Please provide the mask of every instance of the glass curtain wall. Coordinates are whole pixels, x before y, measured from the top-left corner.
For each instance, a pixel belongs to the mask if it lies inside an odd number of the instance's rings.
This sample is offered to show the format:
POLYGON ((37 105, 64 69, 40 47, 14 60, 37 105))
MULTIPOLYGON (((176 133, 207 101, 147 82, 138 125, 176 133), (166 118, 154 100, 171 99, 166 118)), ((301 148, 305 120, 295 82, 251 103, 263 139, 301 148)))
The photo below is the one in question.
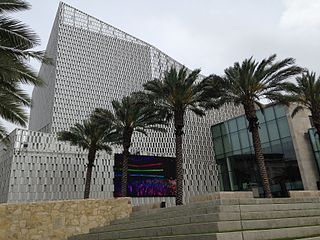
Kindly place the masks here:
MULTIPOLYGON (((248 130, 248 123, 245 116, 241 116, 213 126, 212 131, 216 159, 218 166, 221 191, 249 191, 255 188, 260 197, 264 194, 255 158, 251 134, 248 130)), ((268 106, 264 111, 263 115, 261 111, 257 111, 260 127, 259 132, 271 185, 272 192, 274 196, 288 196, 288 190, 295 189, 303 189, 300 173, 294 149, 287 119, 285 107, 280 105, 268 106)))
POLYGON ((316 132, 317 131, 313 128, 312 128, 308 130, 309 136, 313 151, 315 159, 319 174, 320 174, 320 140, 319 135, 315 134, 316 132))

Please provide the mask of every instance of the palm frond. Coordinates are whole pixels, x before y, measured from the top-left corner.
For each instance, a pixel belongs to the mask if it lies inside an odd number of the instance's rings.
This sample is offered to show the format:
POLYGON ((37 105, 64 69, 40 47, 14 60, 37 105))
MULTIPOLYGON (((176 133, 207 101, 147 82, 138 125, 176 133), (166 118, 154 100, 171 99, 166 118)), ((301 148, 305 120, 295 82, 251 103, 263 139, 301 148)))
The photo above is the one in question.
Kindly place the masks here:
POLYGON ((37 34, 24 24, 22 22, 3 16, 0 15, 0 40, 1 46, 3 46, 17 49, 22 50, 26 50, 30 48, 34 48, 34 47, 39 45, 40 44, 40 40, 37 34))
POLYGON ((24 109, 24 106, 29 104, 30 100, 27 94, 26 94, 20 89, 16 89, 16 91, 14 92, 10 92, 6 91, 6 92, 0 90, 0 116, 4 119, 13 123, 18 124, 24 127, 26 126, 28 119, 28 117, 24 109))
POLYGON ((1 1, 0 2, 0 13, 9 12, 14 12, 19 11, 26 10, 30 9, 30 5, 25 1, 19 0, 3 0, 1 1))
POLYGON ((0 121, 0 141, 5 142, 3 143, 8 144, 9 142, 8 134, 5 128, 0 121))

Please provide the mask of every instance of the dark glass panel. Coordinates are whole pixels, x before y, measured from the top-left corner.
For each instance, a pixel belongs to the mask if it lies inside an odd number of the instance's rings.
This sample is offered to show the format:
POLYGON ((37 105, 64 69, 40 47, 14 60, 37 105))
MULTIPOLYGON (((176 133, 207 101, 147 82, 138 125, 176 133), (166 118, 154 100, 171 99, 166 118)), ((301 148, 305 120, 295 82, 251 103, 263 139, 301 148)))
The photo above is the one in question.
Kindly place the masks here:
POLYGON ((232 119, 228 121, 229 128, 229 132, 236 132, 237 130, 237 126, 236 119, 232 119))
POLYGON ((222 138, 220 137, 218 137, 214 139, 214 147, 216 155, 219 155, 224 153, 222 138))
POLYGON ((268 154, 272 153, 271 148, 271 146, 269 142, 261 144, 262 148, 263 148, 263 152, 264 154, 268 154))
POLYGON ((225 122, 219 126, 221 126, 221 131, 222 135, 229 134, 229 131, 227 122, 225 122))
POLYGON ((275 154, 279 153, 283 153, 283 152, 280 140, 274 140, 276 141, 272 141, 271 144, 272 153, 275 154))
POLYGON ((239 132, 239 136, 240 140, 241 148, 248 148, 250 145, 248 134, 248 130, 246 129, 241 130, 239 132))
POLYGON ((242 148, 242 153, 245 154, 252 154, 253 153, 251 149, 252 148, 244 148, 243 150, 242 148))
POLYGON ((213 126, 212 129, 213 138, 215 138, 221 136, 220 124, 213 126))
POLYGON ((275 119, 275 114, 273 108, 274 107, 266 107, 268 108, 264 109, 264 113, 266 121, 270 121, 275 119))
POLYGON ((224 150, 226 152, 230 152, 232 151, 232 147, 230 137, 229 135, 225 135, 223 136, 224 150))
POLYGON ((262 143, 269 142, 268 132, 267 131, 266 124, 264 123, 265 124, 260 124, 259 133, 260 138, 261 142, 262 143))
POLYGON ((286 114, 285 107, 281 105, 275 105, 274 108, 275 114, 277 118, 280 118, 286 116, 286 114))
POLYGON ((279 132, 277 126, 277 124, 275 120, 269 122, 267 122, 267 126, 269 134, 270 141, 276 140, 280 138, 279 136, 279 132))
POLYGON ((279 132, 280 133, 280 137, 283 138, 291 136, 290 133, 290 131, 287 118, 285 116, 284 118, 280 118, 282 119, 277 120, 279 132))
POLYGON ((239 130, 242 129, 243 129, 247 128, 246 123, 245 117, 243 116, 236 118, 237 124, 239 130))
POLYGON ((264 123, 265 122, 265 118, 261 111, 262 110, 258 110, 256 114, 257 114, 258 119, 260 123, 264 123))
POLYGON ((285 138, 281 140, 282 144, 283 151, 285 160, 294 160, 296 159, 295 152, 291 137, 286 137, 288 138, 285 138))
POLYGON ((235 133, 230 134, 232 144, 232 148, 235 152, 235 150, 240 150, 241 146, 240 145, 239 136, 238 138, 238 134, 237 132, 235 133))

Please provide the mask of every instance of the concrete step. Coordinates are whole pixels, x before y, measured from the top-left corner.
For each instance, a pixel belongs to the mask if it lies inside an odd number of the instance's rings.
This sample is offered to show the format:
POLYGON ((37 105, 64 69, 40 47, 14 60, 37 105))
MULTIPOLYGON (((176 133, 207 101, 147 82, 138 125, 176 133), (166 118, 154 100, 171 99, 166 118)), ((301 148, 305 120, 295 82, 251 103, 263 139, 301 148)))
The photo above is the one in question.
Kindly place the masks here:
POLYGON ((288 218, 274 219, 254 220, 243 220, 242 223, 242 229, 247 230, 264 229, 268 229, 273 228, 271 229, 282 228, 292 227, 307 226, 320 225, 320 216, 316 216, 312 217, 306 217, 288 218))
POLYGON ((161 219, 165 219, 184 216, 191 216, 205 214, 215 213, 226 212, 226 213, 231 212, 238 212, 240 211, 239 206, 235 205, 219 205, 217 206, 211 206, 199 208, 195 208, 182 210, 173 208, 169 211, 167 211, 147 214, 131 215, 129 218, 125 219, 121 219, 113 221, 113 224, 120 224, 127 223, 130 221, 139 221, 137 220, 144 221, 161 219))
MULTIPOLYGON (((129 238, 126 240, 241 240, 241 232, 230 232, 226 235, 224 232, 223 234, 217 233, 212 233, 192 234, 187 234, 171 236, 150 237, 129 238)), ((84 235, 74 236, 67 239, 69 240, 107 240, 102 237, 95 234, 86 234, 88 235, 84 235)))
MULTIPOLYGON (((239 221, 241 216, 237 213, 221 213, 217 214, 207 214, 174 218, 144 221, 130 221, 124 224, 119 224, 102 227, 89 230, 93 233, 100 232, 122 231, 127 230, 150 228, 157 227, 173 226, 178 225, 185 225, 195 223, 203 223, 218 222, 222 224, 222 222, 235 221, 239 221)), ((285 227, 303 226, 314 225, 320 224, 320 217, 319 210, 317 210, 319 215, 313 216, 309 216, 287 217, 292 213, 288 212, 282 212, 282 218, 271 218, 263 219, 262 216, 258 216, 259 213, 255 213, 257 218, 253 220, 246 219, 245 221, 242 217, 242 228, 246 230, 263 229, 285 227)), ((238 226, 236 223, 235 229, 227 228, 230 230, 237 230, 238 226)), ((299 211, 298 214, 303 214, 303 211, 299 211)), ((273 213, 278 213, 278 211, 273 213)))
MULTIPOLYGON (((290 228, 281 228, 275 229, 261 230, 243 231, 243 240, 271 240, 281 239, 300 238, 308 236, 320 234, 320 226, 318 225, 316 226, 292 227, 290 228)), ((224 239, 227 240, 227 238, 224 239)))
MULTIPOLYGON (((182 234, 173 235, 171 234, 160 236, 156 236, 138 237, 130 236, 124 239, 131 240, 194 240, 267 240, 290 239, 318 240, 320 237, 312 238, 302 238, 306 236, 310 236, 318 234, 320 235, 320 226, 307 226, 303 227, 298 227, 284 228, 274 229, 247 231, 239 232, 241 231, 232 232, 214 233, 182 234)), ((89 234, 74 236, 67 239, 69 240, 109 240, 110 238, 106 238, 100 233, 96 233, 94 234, 89 234)))
MULTIPOLYGON (((201 221, 201 218, 206 218, 205 215, 208 215, 207 219, 212 219, 209 221, 219 221, 238 220, 240 217, 240 212, 235 211, 233 212, 221 212, 217 213, 211 209, 207 209, 204 213, 201 211, 197 211, 198 215, 188 215, 184 214, 180 217, 178 216, 182 214, 177 214, 171 218, 168 214, 167 217, 169 218, 160 218, 160 216, 151 217, 145 218, 129 218, 118 220, 112 223, 113 227, 118 228, 114 225, 119 225, 139 223, 146 224, 146 225, 151 224, 152 221, 158 221, 159 223, 168 221, 169 223, 173 222, 179 224, 181 218, 181 222, 192 222, 201 221)), ((279 218, 286 218, 307 217, 320 216, 320 209, 308 209, 306 210, 302 209, 297 210, 284 211, 254 212, 241 212, 241 219, 246 220, 270 219, 274 218, 278 219, 279 218)))
MULTIPOLYGON (((210 226, 211 223, 218 228, 214 230, 220 232, 227 231, 234 231, 239 230, 240 225, 241 227, 240 229, 249 230, 261 229, 280 228, 303 226, 320 225, 320 216, 308 217, 286 218, 275 219, 253 220, 243 220, 241 224, 239 220, 229 221, 225 221, 213 222, 220 216, 214 215, 203 215, 195 216, 191 218, 186 217, 184 218, 178 218, 175 222, 175 218, 163 220, 150 221, 146 222, 139 222, 131 223, 120 225, 112 225, 104 227, 93 229, 89 232, 95 233, 102 232, 106 233, 109 232, 112 236, 112 232, 118 232, 135 230, 139 231, 145 229, 151 230, 155 229, 159 227, 164 228, 172 228, 184 226, 192 228, 194 225, 203 229, 201 225, 210 226)), ((210 229, 207 229, 202 232, 211 232, 210 229)))
POLYGON ((159 227, 160 226, 155 227, 123 230, 118 231, 114 231, 102 232, 98 233, 99 239, 110 240, 122 239, 133 238, 154 237, 165 236, 169 236, 193 234, 213 233, 229 231, 237 231, 241 230, 241 226, 240 221, 226 221, 222 222, 197 223, 169 226, 159 227))
POLYGON ((223 205, 248 205, 275 204, 293 204, 298 203, 296 204, 303 203, 319 203, 319 198, 303 198, 305 199, 297 198, 277 198, 267 199, 264 198, 260 199, 226 199, 214 200, 205 202, 201 202, 191 203, 187 205, 177 206, 165 208, 150 209, 143 211, 137 211, 132 213, 132 217, 137 216, 155 214, 170 212, 174 210, 175 211, 183 211, 191 209, 195 209, 204 208, 212 206, 223 205))
POLYGON ((282 204, 301 203, 310 203, 314 202, 315 203, 320 202, 320 200, 319 198, 311 197, 309 198, 270 198, 272 199, 264 198, 245 199, 239 199, 240 206, 241 205, 249 205, 260 204, 258 205, 265 204, 282 204))
POLYGON ((230 213, 215 213, 198 215, 190 216, 185 216, 169 218, 165 219, 145 220, 132 220, 128 222, 121 224, 112 224, 108 226, 91 229, 90 232, 99 232, 112 231, 125 230, 139 228, 147 228, 158 226, 169 226, 186 224, 195 223, 216 222, 221 221, 233 221, 240 220, 240 213, 234 213, 228 212, 230 213))
POLYGON ((302 209, 298 209, 300 210, 280 211, 273 211, 265 212, 267 211, 261 212, 241 212, 241 219, 246 220, 268 219, 279 218, 286 218, 305 217, 320 216, 320 209, 308 209, 306 210, 302 209))
POLYGON ((315 203, 311 202, 313 203, 300 203, 280 204, 264 204, 263 206, 254 204, 255 205, 240 205, 240 208, 241 212, 259 212, 276 211, 280 211, 299 210, 316 209, 320 209, 320 203, 315 203))
POLYGON ((157 209, 156 211, 146 212, 131 215, 130 218, 117 220, 112 223, 115 224, 120 224, 127 223, 130 221, 145 221, 171 218, 185 216, 191 216, 205 214, 227 212, 241 212, 241 215, 246 219, 254 218, 254 215, 259 216, 259 212, 267 216, 277 215, 276 211, 279 211, 280 216, 286 213, 280 213, 280 211, 288 212, 293 211, 298 215, 300 215, 296 213, 300 210, 302 211, 315 210, 317 213, 320 208, 320 203, 309 202, 311 203, 301 203, 279 204, 263 204, 263 206, 259 205, 210 205, 206 205, 200 208, 176 208, 174 207, 166 209, 157 209), (249 214, 254 211, 257 214, 249 214))

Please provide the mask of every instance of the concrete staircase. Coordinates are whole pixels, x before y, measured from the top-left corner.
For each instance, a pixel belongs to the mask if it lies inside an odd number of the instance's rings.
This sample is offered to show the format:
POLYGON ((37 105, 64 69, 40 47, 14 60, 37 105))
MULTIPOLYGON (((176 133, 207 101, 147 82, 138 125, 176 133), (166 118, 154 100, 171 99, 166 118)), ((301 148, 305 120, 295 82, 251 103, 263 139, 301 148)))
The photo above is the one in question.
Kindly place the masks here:
POLYGON ((278 239, 284 240, 291 239, 320 240, 320 197, 310 197, 308 198, 250 199, 223 199, 194 203, 183 206, 179 206, 161 209, 152 209, 143 211, 133 212, 129 218, 114 221, 108 226, 91 229, 90 233, 71 237, 68 240, 115 240, 119 239, 134 240, 138 239, 145 240, 257 240, 278 239))

